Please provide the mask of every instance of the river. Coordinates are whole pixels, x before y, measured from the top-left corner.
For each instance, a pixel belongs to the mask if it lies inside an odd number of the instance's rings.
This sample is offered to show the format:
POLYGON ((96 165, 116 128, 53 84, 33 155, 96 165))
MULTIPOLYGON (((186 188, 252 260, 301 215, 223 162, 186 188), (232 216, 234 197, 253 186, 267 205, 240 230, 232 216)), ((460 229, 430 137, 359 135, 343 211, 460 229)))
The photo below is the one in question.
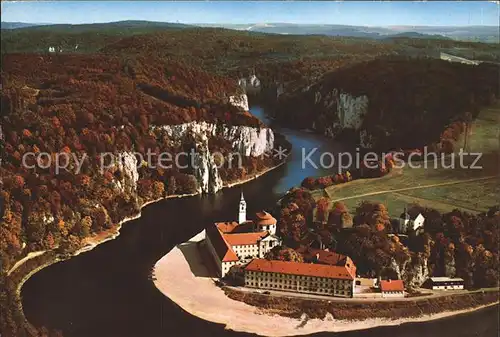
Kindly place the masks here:
MULTIPOLYGON (((235 336, 251 336, 247 334, 226 331, 223 326, 203 321, 185 312, 159 292, 149 278, 150 271, 155 262, 177 245, 189 239, 211 222, 237 219, 239 196, 243 190, 248 206, 248 214, 271 207, 282 194, 291 187, 297 185, 308 175, 322 175, 328 171, 308 166, 302 168, 302 149, 310 150, 317 147, 320 152, 349 150, 346 146, 310 133, 277 128, 292 144, 293 148, 286 164, 242 186, 224 190, 214 195, 165 200, 148 206, 142 210, 142 217, 127 223, 123 226, 119 237, 62 263, 57 263, 40 271, 30 278, 22 288, 23 307, 28 320, 38 326, 61 329, 65 336, 147 337, 166 336, 178 337, 235 336)), ((392 334, 399 336, 497 336, 498 326, 498 306, 472 313, 429 322, 342 333, 346 336, 386 336, 392 334)), ((252 107, 252 113, 269 123, 264 111, 259 107, 252 107)), ((319 156, 312 156, 315 163, 319 156)), ((326 333, 317 336, 334 335, 326 333)))

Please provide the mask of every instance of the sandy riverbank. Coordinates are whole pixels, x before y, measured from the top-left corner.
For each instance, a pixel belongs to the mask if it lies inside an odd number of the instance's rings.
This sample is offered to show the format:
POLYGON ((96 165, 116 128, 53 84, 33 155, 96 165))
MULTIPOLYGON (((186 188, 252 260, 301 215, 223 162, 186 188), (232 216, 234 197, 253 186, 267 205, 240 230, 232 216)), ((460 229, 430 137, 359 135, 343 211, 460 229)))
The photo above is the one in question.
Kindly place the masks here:
POLYGON ((375 318, 359 321, 336 320, 328 313, 325 319, 296 319, 275 315, 264 314, 260 309, 242 302, 233 300, 226 296, 221 288, 215 285, 215 278, 211 277, 204 264, 199 253, 198 243, 204 239, 206 233, 202 231, 185 243, 178 245, 156 263, 154 267, 155 285, 160 291, 186 311, 202 319, 225 325, 227 329, 258 334, 271 337, 309 334, 328 331, 335 332, 372 328, 385 325, 399 325, 404 323, 428 321, 468 312, 486 307, 484 306, 458 311, 446 312, 418 317, 393 320, 379 318, 375 318))

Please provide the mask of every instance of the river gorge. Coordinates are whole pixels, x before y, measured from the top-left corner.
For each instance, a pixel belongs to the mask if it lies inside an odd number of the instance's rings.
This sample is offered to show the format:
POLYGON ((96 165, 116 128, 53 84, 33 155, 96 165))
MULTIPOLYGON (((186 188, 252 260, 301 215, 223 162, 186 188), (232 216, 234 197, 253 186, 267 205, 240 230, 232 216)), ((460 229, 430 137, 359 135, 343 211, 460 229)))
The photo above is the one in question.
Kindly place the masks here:
MULTIPOLYGON (((280 128, 272 124, 262 107, 254 106, 249 110, 274 129, 284 135, 292 145, 292 151, 285 164, 255 180, 234 188, 226 188, 216 194, 164 200, 145 207, 140 218, 129 222, 122 227, 120 236, 92 250, 63 262, 54 264, 34 274, 22 287, 22 303, 27 319, 34 324, 62 330, 65 336, 176 336, 243 336, 249 334, 226 331, 222 325, 210 323, 189 315, 157 290, 150 278, 151 267, 176 245, 189 239, 211 222, 236 219, 240 191, 244 192, 250 213, 263 209, 270 210, 282 194, 290 188, 299 184, 305 176, 315 175, 319 176, 332 170, 315 169, 310 166, 302 168, 302 151, 317 148, 317 153, 328 151, 333 153, 352 150, 349 146, 311 133, 280 128)), ((471 313, 423 323, 415 323, 342 333, 347 336, 379 336, 393 334, 400 336, 432 336, 438 331, 440 336, 496 336, 498 329, 498 305, 471 313)), ((334 334, 326 333, 317 336, 334 334)))

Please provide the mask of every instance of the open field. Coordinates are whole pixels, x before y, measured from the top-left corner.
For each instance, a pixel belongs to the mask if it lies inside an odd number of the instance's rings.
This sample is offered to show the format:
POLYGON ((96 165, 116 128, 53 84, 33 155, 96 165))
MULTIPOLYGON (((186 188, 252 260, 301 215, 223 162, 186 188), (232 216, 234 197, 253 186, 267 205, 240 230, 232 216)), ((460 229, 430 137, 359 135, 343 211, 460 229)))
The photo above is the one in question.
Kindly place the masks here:
MULTIPOLYGON (((325 192, 332 201, 342 201, 353 211, 362 200, 374 202, 383 202, 388 208, 391 216, 398 216, 408 204, 417 203, 423 206, 434 208, 442 212, 448 212, 456 208, 471 212, 482 212, 499 203, 500 188, 499 165, 499 133, 500 103, 482 110, 477 118, 472 124, 465 151, 471 153, 483 153, 481 158, 476 165, 482 169, 475 169, 469 168, 477 155, 463 157, 464 167, 461 167, 459 158, 455 155, 455 168, 446 168, 454 159, 450 156, 436 161, 428 162, 425 168, 423 161, 420 168, 406 167, 402 169, 396 169, 388 175, 377 179, 361 179, 345 184, 335 185, 322 190, 314 191, 313 196, 319 199, 325 192)), ((460 145, 465 143, 461 140, 460 145)))
POLYGON ((387 206, 389 212, 392 217, 399 217, 403 209, 410 204, 416 204, 435 209, 442 213, 450 212, 457 208, 469 212, 485 212, 491 207, 499 203, 498 197, 500 194, 500 178, 494 176, 494 178, 471 182, 460 183, 435 187, 428 187, 397 192, 384 193, 361 197, 351 198, 342 200, 352 212, 364 200, 375 203, 380 202, 387 206))

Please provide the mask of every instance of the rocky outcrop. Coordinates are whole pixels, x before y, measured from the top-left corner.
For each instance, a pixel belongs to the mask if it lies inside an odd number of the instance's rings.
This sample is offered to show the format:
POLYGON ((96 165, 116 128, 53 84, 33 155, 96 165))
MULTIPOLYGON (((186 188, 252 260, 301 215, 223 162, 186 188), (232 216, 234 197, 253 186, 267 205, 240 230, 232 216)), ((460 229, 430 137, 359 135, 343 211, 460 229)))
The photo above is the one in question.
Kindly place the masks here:
POLYGON ((369 134, 367 130, 365 129, 359 131, 359 143, 362 148, 368 149, 373 148, 374 144, 374 139, 373 135, 369 134))
POLYGON ((243 92, 254 94, 254 93, 258 93, 261 89, 261 81, 255 76, 257 75, 251 75, 251 76, 244 78, 240 78, 238 81, 238 85, 245 91, 243 92))
POLYGON ((393 258, 391 262, 390 267, 397 275, 399 279, 404 280, 405 288, 410 289, 415 289, 419 287, 428 279, 429 275, 429 271, 427 265, 428 259, 424 257, 421 253, 417 253, 411 257, 411 258, 400 264, 393 258))
POLYGON ((162 133, 165 133, 171 141, 181 141, 189 136, 194 136, 197 141, 194 161, 196 174, 200 188, 202 193, 214 193, 222 188, 222 182, 213 155, 208 147, 208 138, 219 136, 229 141, 232 146, 232 150, 237 152, 245 156, 252 156, 256 157, 262 155, 266 152, 272 150, 274 145, 274 134, 271 128, 257 128, 245 126, 229 126, 222 124, 216 124, 203 122, 192 122, 176 125, 155 126, 150 129, 158 137, 162 137, 162 133))
MULTIPOLYGON (((319 107, 319 111, 323 111, 323 114, 331 116, 326 125, 321 125, 324 130, 324 135, 331 137, 335 137, 344 129, 352 129, 358 132, 363 122, 363 117, 367 114, 369 101, 367 95, 355 96, 341 92, 337 89, 333 89, 324 95, 319 91, 314 92, 314 104, 319 107)), ((311 90, 311 87, 306 87, 306 91, 311 90)))
POLYGON ((356 97, 345 93, 341 93, 341 94, 337 96, 337 115, 339 119, 339 123, 342 128, 352 128, 357 130, 361 125, 363 121, 363 118, 366 114, 368 109, 368 97, 364 95, 356 97))
MULTIPOLYGON (((245 156, 261 156, 266 152, 272 150, 274 145, 274 132, 269 128, 263 128, 233 125, 235 126, 230 126, 223 124, 208 123, 204 121, 196 121, 175 125, 152 126, 150 131, 158 137, 165 135, 172 141, 181 141, 190 136, 197 140, 193 164, 200 188, 200 192, 207 193, 215 193, 222 188, 223 183, 221 178, 213 155, 208 146, 208 140, 212 137, 218 136, 228 140, 231 144, 233 151, 236 151, 245 156)), ((229 97, 230 104, 238 107, 245 112, 249 110, 248 98, 246 94, 238 94, 229 97)), ((245 87, 260 87, 260 82, 255 76, 251 76, 248 80, 242 78, 239 82, 240 86, 245 87)))
POLYGON ((249 109, 248 96, 245 94, 240 94, 238 95, 233 95, 229 97, 229 103, 235 106, 240 108, 245 111, 248 111, 249 109))
POLYGON ((245 156, 259 156, 273 149, 274 143, 274 134, 271 128, 258 128, 239 126, 230 126, 232 127, 223 126, 223 136, 232 143, 233 149, 238 151, 245 156))
POLYGON ((208 138, 206 134, 198 134, 196 147, 196 151, 194 155, 193 164, 195 172, 195 175, 198 181, 199 193, 215 193, 223 187, 223 182, 218 171, 218 167, 215 161, 214 155, 212 155, 208 146, 208 138))
POLYGON ((274 145, 274 134, 271 128, 257 128, 245 126, 229 126, 222 124, 216 124, 203 122, 192 122, 176 125, 160 126, 152 127, 153 132, 163 131, 172 140, 179 140, 183 139, 190 134, 201 136, 211 137, 219 135, 232 143, 232 148, 237 151, 246 156, 259 156, 272 149, 274 145))
POLYGON ((278 83, 274 84, 276 85, 276 99, 278 99, 281 95, 285 93, 285 88, 283 83, 278 83))
POLYGON ((139 178, 137 159, 133 152, 123 152, 118 154, 115 158, 115 164, 121 173, 121 178, 115 180, 115 184, 118 189, 127 194, 131 194, 137 190, 137 182, 139 178))

